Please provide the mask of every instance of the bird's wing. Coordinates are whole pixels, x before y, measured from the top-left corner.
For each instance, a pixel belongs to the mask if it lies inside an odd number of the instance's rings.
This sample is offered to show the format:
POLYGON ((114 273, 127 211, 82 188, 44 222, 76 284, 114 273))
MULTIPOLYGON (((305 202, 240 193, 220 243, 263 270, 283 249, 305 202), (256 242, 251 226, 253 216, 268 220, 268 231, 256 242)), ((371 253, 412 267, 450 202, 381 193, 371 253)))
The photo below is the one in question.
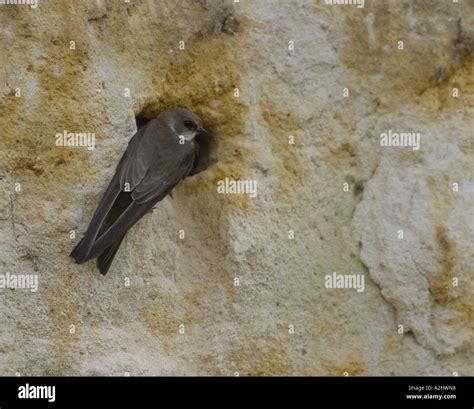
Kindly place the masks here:
POLYGON ((123 164, 117 169, 116 173, 120 182, 120 189, 125 192, 131 192, 142 181, 146 174, 150 165, 152 159, 151 154, 154 151, 149 146, 152 140, 151 138, 144 138, 148 127, 142 130, 142 136, 132 141, 124 154, 123 164))
POLYGON ((146 126, 140 129, 132 138, 129 143, 125 152, 117 166, 115 173, 104 194, 93 216, 86 232, 83 238, 73 250, 70 255, 79 263, 86 261, 89 252, 102 226, 117 198, 122 191, 120 183, 120 176, 124 167, 129 167, 128 162, 138 153, 141 141, 146 131, 146 126))
POLYGON ((188 175, 192 168, 194 160, 194 152, 192 152, 178 162, 172 169, 161 166, 150 169, 142 180, 135 188, 131 194, 133 200, 130 204, 108 229, 95 241, 88 254, 87 259, 93 258, 97 256, 119 239, 142 217, 158 202, 164 198, 174 187, 177 183, 188 175))

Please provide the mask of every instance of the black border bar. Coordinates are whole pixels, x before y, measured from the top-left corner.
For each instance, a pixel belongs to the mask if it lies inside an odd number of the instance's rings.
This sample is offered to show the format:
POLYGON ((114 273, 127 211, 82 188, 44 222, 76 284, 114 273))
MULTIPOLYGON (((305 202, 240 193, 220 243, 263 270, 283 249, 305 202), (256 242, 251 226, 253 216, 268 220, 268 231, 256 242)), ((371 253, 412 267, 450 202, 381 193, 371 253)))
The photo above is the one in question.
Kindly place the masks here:
POLYGON ((139 409, 152 408, 204 408, 208 409, 265 408, 277 409, 282 408, 365 408, 390 409, 429 408, 470 409, 474 408, 474 378, 470 377, 2 377, 0 381, 0 409, 25 408, 89 408, 139 409), (55 401, 49 403, 47 399, 35 398, 19 398, 19 387, 28 385, 30 391, 32 386, 55 386, 55 401), (435 399, 433 395, 444 396, 435 399), (414 398, 413 394, 423 396, 414 398), (410 399, 406 395, 413 395, 410 399))

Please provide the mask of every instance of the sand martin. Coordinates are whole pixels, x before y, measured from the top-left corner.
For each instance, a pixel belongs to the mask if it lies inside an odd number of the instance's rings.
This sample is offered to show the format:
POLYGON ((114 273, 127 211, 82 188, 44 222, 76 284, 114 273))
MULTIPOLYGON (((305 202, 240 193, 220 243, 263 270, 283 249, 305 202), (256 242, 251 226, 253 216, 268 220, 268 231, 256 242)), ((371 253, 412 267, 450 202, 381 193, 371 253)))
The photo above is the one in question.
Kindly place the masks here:
POLYGON ((181 108, 173 108, 165 111, 138 129, 132 138, 116 169, 115 173, 95 212, 84 236, 69 255, 79 264, 97 257, 97 266, 102 274, 106 274, 121 243, 128 230, 170 192, 182 179, 205 169, 208 165, 209 156, 207 136, 207 131, 203 128, 201 119, 191 111, 181 108))

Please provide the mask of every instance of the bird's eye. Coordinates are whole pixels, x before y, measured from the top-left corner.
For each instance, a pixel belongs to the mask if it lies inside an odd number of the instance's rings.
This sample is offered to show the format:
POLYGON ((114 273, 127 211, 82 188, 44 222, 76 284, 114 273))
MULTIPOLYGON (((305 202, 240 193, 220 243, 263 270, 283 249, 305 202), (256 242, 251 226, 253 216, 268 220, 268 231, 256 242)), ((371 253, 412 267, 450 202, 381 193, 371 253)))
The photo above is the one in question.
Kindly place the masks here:
POLYGON ((193 130, 195 127, 194 123, 193 122, 189 120, 185 120, 184 123, 184 124, 189 130, 193 130))

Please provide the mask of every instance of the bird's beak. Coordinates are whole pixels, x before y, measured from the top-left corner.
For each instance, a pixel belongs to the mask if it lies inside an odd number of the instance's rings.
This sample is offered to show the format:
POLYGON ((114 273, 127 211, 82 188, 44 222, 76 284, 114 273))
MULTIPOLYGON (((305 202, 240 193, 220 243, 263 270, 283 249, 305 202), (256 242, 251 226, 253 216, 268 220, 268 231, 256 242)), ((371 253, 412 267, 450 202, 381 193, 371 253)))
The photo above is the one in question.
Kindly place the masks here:
POLYGON ((199 127, 201 128, 198 128, 198 134, 202 134, 207 135, 209 134, 207 130, 203 127, 199 127))

